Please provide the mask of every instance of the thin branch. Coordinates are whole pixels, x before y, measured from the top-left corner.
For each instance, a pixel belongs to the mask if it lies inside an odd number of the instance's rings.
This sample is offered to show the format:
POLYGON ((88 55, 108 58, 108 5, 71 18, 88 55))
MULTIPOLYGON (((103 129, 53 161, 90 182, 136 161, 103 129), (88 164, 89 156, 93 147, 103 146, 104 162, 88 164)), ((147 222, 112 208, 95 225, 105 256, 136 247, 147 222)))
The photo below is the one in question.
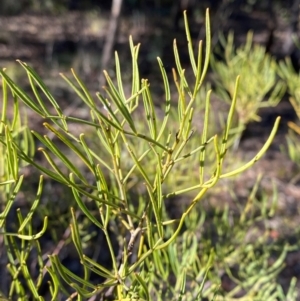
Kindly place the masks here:
MULTIPOLYGON (((107 31, 105 44, 103 50, 102 58, 101 63, 101 70, 105 70, 107 67, 110 60, 112 54, 112 50, 116 39, 117 31, 119 23, 122 4, 123 0, 113 0, 112 4, 110 21, 109 22, 109 26, 107 31)), ((100 87, 104 85, 105 81, 105 77, 102 71, 99 78, 100 87)))

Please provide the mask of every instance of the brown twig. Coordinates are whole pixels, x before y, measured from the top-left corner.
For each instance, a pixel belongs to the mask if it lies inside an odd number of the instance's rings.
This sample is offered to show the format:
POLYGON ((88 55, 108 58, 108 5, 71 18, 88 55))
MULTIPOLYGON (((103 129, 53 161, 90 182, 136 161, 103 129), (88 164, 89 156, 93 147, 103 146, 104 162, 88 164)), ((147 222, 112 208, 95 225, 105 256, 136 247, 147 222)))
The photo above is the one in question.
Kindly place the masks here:
MULTIPOLYGON (((113 0, 112 4, 110 22, 109 20, 109 25, 106 36, 105 44, 103 50, 102 58, 101 63, 101 70, 105 70, 111 57, 112 51, 115 41, 119 22, 122 4, 123 0, 113 0)), ((104 85, 105 79, 104 75, 101 71, 99 79, 100 87, 104 85)))

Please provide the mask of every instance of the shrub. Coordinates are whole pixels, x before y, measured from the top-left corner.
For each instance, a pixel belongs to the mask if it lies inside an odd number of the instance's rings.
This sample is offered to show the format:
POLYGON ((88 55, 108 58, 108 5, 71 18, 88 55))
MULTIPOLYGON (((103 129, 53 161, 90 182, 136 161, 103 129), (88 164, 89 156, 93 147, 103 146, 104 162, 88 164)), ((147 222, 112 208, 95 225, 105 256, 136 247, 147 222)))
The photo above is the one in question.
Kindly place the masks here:
POLYGON ((265 52, 265 47, 258 45, 252 45, 253 33, 250 31, 247 36, 247 39, 245 44, 236 49, 234 47, 234 37, 232 32, 228 34, 227 42, 223 36, 220 41, 224 49, 224 55, 220 61, 214 56, 212 60, 212 67, 216 74, 215 80, 217 87, 216 91, 222 100, 230 103, 235 91, 235 84, 234 79, 240 74, 241 82, 238 89, 238 93, 236 109, 235 123, 236 127, 233 134, 236 147, 240 138, 248 123, 252 121, 260 121, 258 110, 264 107, 276 106, 282 98, 285 91, 285 86, 283 82, 277 80, 277 65, 275 61, 270 55, 265 52))
MULTIPOLYGON (((61 75, 91 112, 88 120, 66 115, 41 79, 32 68, 23 62, 19 62, 27 73, 33 96, 22 89, 2 70, 3 110, 0 136, 3 167, 0 184, 4 208, 1 214, 1 232, 7 253, 8 271, 11 277, 8 292, 9 299, 30 300, 60 300, 64 298, 82 300, 98 296, 103 299, 128 300, 172 299, 177 300, 220 300, 222 294, 228 295, 228 299, 242 293, 253 300, 274 300, 274 295, 283 299, 284 294, 275 281, 289 247, 283 249, 279 258, 273 265, 267 265, 271 247, 265 246, 262 257, 256 257, 256 250, 265 245, 266 240, 262 239, 256 243, 242 242, 246 229, 239 230, 240 225, 249 226, 249 222, 246 218, 252 203, 241 214, 234 224, 231 240, 226 229, 230 230, 229 213, 225 210, 220 219, 216 210, 213 224, 223 243, 215 243, 198 235, 197 231, 203 226, 206 212, 197 210, 198 205, 208 191, 222 179, 237 175, 249 168, 263 156, 274 138, 279 122, 278 118, 270 135, 264 146, 252 160, 239 168, 224 173, 222 168, 226 159, 228 138, 237 101, 238 79, 233 90, 231 106, 222 136, 208 136, 210 100, 210 90, 206 95, 204 120, 202 132, 193 131, 194 105, 209 65, 210 43, 209 13, 206 18, 206 55, 203 63, 202 56, 202 41, 198 46, 198 52, 195 58, 186 16, 185 21, 189 55, 194 76, 194 83, 187 79, 182 68, 176 42, 174 48, 176 67, 172 72, 178 95, 178 102, 172 100, 168 79, 162 62, 158 57, 158 61, 165 90, 164 116, 159 120, 148 81, 140 78, 137 60, 140 46, 130 41, 132 60, 132 78, 130 95, 125 95, 120 63, 116 52, 116 82, 104 71, 107 83, 104 88, 107 98, 102 93, 91 94, 73 69, 73 80, 61 75), (48 216, 44 217, 40 232, 35 229, 34 222, 40 207, 44 177, 50 178, 71 190, 73 201, 69 214, 70 233, 80 269, 76 272, 63 264, 57 251, 49 255, 49 263, 44 259, 46 251, 40 240, 54 224, 48 225, 48 216), (40 178, 35 199, 27 213, 18 209, 14 221, 9 216, 13 204, 22 187, 22 164, 29 164, 43 173, 40 178), (39 148, 47 164, 36 161, 31 153, 32 137, 28 130, 19 126, 19 103, 23 103, 31 110, 45 119, 44 126, 53 139, 32 129, 32 136, 44 146, 39 148), (197 185, 192 185, 186 180, 184 188, 177 189, 177 180, 173 173, 174 167, 181 165, 192 155, 196 158, 198 172, 197 185), (194 191, 194 195, 185 200, 182 213, 177 220, 170 218, 165 204, 166 200, 172 197, 172 202, 180 202, 179 195, 194 191), (230 293, 219 292, 220 276, 225 271, 237 284, 230 293), (10 90, 13 101, 14 115, 11 122, 6 116, 10 90), (213 165, 206 165, 207 148, 211 145, 214 153, 213 165), (41 295, 42 285, 46 278, 49 284, 48 295, 41 295), (169 118, 171 107, 177 106, 176 123, 169 118), (240 273, 237 277, 229 271, 240 263, 240 273), (79 133, 71 128, 72 123, 82 126, 83 132, 79 133), (186 152, 192 140, 198 141, 186 152)), ((265 217, 266 205, 259 215, 265 217)), ((62 205, 65 200, 61 199, 55 204, 62 205)), ((293 294, 293 287, 288 294, 293 294)))
MULTIPOLYGON (((300 79, 299 74, 295 72, 290 58, 286 58, 286 60, 279 63, 278 68, 278 74, 286 83, 289 95, 290 95, 289 100, 299 120, 300 118, 300 92, 299 88, 300 84, 300 79)), ((300 126, 295 123, 291 121, 287 123, 290 129, 288 135, 286 136, 287 142, 288 153, 291 160, 300 167, 300 144, 299 144, 300 126)))

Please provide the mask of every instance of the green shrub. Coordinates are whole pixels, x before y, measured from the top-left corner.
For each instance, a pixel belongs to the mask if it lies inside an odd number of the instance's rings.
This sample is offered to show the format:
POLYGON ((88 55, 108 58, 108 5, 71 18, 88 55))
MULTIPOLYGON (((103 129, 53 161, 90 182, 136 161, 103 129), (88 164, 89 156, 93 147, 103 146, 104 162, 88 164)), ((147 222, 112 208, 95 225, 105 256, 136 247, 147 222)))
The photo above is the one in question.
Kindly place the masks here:
POLYGON ((283 82, 277 80, 277 65, 275 61, 270 55, 265 52, 265 47, 258 45, 252 45, 253 33, 249 32, 247 36, 247 40, 245 44, 236 49, 234 47, 234 37, 231 31, 226 41, 224 37, 221 38, 221 43, 224 48, 224 55, 223 60, 218 60, 214 56, 212 60, 212 67, 216 74, 215 80, 217 87, 216 91, 222 100, 230 103, 235 91, 235 83, 234 79, 240 74, 241 82, 238 89, 238 93, 236 109, 235 124, 236 127, 233 132, 233 141, 237 147, 239 140, 242 133, 245 129, 248 123, 252 121, 261 121, 258 113, 259 109, 265 107, 276 106, 282 98, 285 91, 285 86, 283 82))
MULTIPOLYGON (((278 69, 278 74, 286 83, 289 95, 290 95, 289 100, 299 120, 300 118, 300 78, 299 73, 296 72, 293 66, 290 58, 286 58, 286 60, 279 62, 278 69)), ((299 144, 300 126, 295 123, 291 121, 287 123, 290 129, 286 137, 287 143, 288 154, 291 160, 300 167, 300 144, 299 144)), ((296 177, 294 180, 298 178, 296 177)))
MULTIPOLYGON (((282 268, 288 245, 278 252, 282 255, 271 265, 267 261, 274 247, 269 245, 265 236, 254 243, 245 239, 247 227, 271 214, 266 203, 262 207, 251 199, 231 226, 229 211, 215 211, 213 220, 206 220, 206 212, 198 207, 205 194, 222 179, 237 175, 249 168, 261 158, 271 144, 279 124, 278 118, 270 135, 264 146, 252 160, 238 168, 224 173, 222 168, 226 160, 228 138, 237 101, 238 78, 233 92, 231 105, 222 135, 209 135, 210 90, 206 97, 202 132, 194 131, 193 126, 196 99, 202 85, 209 64, 210 44, 209 18, 207 13, 206 26, 206 56, 202 61, 202 41, 198 46, 198 52, 195 58, 186 17, 185 21, 189 54, 194 77, 193 83, 185 77, 175 42, 174 49, 176 68, 172 72, 178 95, 178 102, 172 99, 168 80, 162 61, 158 59, 165 91, 164 117, 159 120, 148 81, 140 78, 137 60, 140 45, 135 45, 130 38, 132 61, 131 95, 125 95, 120 64, 116 53, 116 76, 115 83, 105 71, 107 85, 104 89, 107 97, 99 93, 93 97, 73 69, 73 80, 63 77, 90 112, 90 119, 86 120, 66 115, 35 71, 25 63, 19 62, 26 71, 33 94, 27 93, 2 70, 3 106, 0 133, 2 163, 4 167, 0 176, 2 193, 1 233, 7 253, 8 271, 11 277, 7 298, 22 300, 43 300, 47 298, 40 293, 44 279, 49 275, 47 299, 55 300, 70 299, 84 300, 97 296, 105 300, 206 300, 233 300, 238 294, 243 294, 247 300, 284 300, 285 296, 276 281, 276 276, 282 268), (33 224, 40 209, 44 177, 52 180, 71 190, 73 201, 68 218, 70 233, 82 274, 75 273, 62 264, 58 253, 48 254, 49 262, 45 260, 45 250, 41 244, 42 238, 55 225, 47 223, 51 216, 45 216, 38 232, 33 224), (12 221, 9 214, 18 194, 21 190, 23 177, 21 167, 26 163, 42 172, 34 201, 28 201, 31 205, 27 213, 17 209, 16 218, 12 221), (38 115, 45 119, 44 126, 49 134, 44 136, 32 129, 31 134, 44 146, 39 148, 47 163, 43 164, 32 157, 32 135, 15 122, 19 117, 18 103, 23 103, 38 115), (184 187, 179 189, 174 167, 182 165, 189 171, 186 160, 194 156, 198 171, 196 185, 192 185, 188 180, 183 181, 184 187), (171 218, 166 207, 167 200, 178 204, 182 200, 177 196, 184 195, 188 192, 194 192, 181 204, 183 210, 178 219, 171 218), (215 229, 220 240, 216 242, 197 233, 203 226, 205 221, 215 229), (236 284, 231 292, 220 291, 220 277, 226 272, 236 284), (8 95, 12 95, 14 110, 12 122, 6 117, 7 107, 10 102, 8 95), (215 157, 212 163, 207 164, 207 151, 210 145, 215 157), (170 120, 170 109, 177 105, 176 122, 170 120), (84 131, 79 133, 71 129, 72 124, 80 125, 84 131), (100 256, 90 252, 91 247, 100 247, 100 256), (108 255, 112 265, 97 260, 108 255), (258 214, 247 218, 251 208, 258 209, 258 214), (231 273, 240 264, 238 277, 231 273), (97 233, 101 234, 103 249, 99 244, 97 233), (16 231, 10 230, 13 221, 16 231), (256 252, 262 248, 262 257, 256 252), (92 276, 98 276, 97 280, 92 280, 92 276)), ((66 199, 60 199, 54 206, 62 206, 66 199)), ((287 296, 294 296, 293 283, 287 296)))

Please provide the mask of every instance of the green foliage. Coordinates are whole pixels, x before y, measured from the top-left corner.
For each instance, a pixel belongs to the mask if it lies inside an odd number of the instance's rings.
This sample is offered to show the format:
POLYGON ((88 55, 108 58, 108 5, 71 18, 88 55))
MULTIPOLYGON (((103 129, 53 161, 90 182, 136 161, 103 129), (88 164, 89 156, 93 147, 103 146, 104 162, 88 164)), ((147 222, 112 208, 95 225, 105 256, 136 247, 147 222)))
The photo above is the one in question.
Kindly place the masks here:
POLYGON ((146 261, 148 279, 148 289, 152 300, 283 300, 295 300, 297 294, 295 286, 297 279, 293 279, 287 294, 283 293, 282 287, 275 281, 276 277, 284 267, 284 259, 289 251, 295 248, 288 245, 282 246, 280 242, 270 243, 270 238, 267 220, 273 218, 277 204, 277 195, 275 185, 272 199, 264 192, 260 198, 257 194, 261 177, 259 177, 245 204, 238 204, 234 213, 226 204, 224 208, 204 207, 200 205, 185 219, 185 231, 166 250, 162 250, 159 255, 160 263, 155 270, 156 262, 146 261), (232 286, 229 290, 220 286, 222 277, 227 277, 232 286))
POLYGON ((234 130, 235 136, 234 140, 238 141, 237 139, 245 128, 248 123, 252 121, 261 121, 257 111, 262 107, 276 106, 281 99, 285 91, 285 86, 282 81, 277 81, 276 76, 277 66, 275 61, 270 55, 265 52, 265 47, 258 45, 252 45, 253 33, 249 31, 246 43, 235 50, 234 45, 234 37, 232 31, 228 36, 227 41, 221 36, 221 43, 225 50, 224 57, 224 61, 213 58, 212 63, 212 67, 216 74, 216 78, 217 92, 221 99, 230 103, 235 91, 235 83, 234 79, 240 74, 241 80, 238 91, 238 95, 236 109, 236 129, 234 130))
MULTIPOLYGON (((104 71, 107 83, 103 94, 92 95, 73 69, 73 79, 61 75, 90 112, 90 119, 82 119, 66 115, 36 72, 25 63, 19 62, 27 74, 32 93, 27 93, 2 70, 3 106, 0 129, 0 140, 2 164, 0 187, 4 189, 1 212, 0 227, 7 254, 8 271, 11 276, 8 295, 9 299, 30 300, 45 300, 40 288, 48 275, 48 298, 52 300, 68 299, 85 300, 93 297, 117 300, 221 300, 236 300, 241 293, 247 300, 286 300, 281 288, 276 282, 276 277, 282 268, 285 256, 291 248, 287 245, 282 249, 268 243, 266 232, 255 242, 246 239, 247 230, 253 227, 258 231, 257 222, 273 216, 275 197, 270 207, 267 197, 257 201, 254 190, 244 208, 240 206, 238 214, 233 220, 228 209, 213 211, 213 219, 208 219, 204 207, 199 207, 205 195, 222 179, 238 175, 248 169, 262 157, 272 142, 279 124, 279 117, 266 143, 253 159, 239 168, 224 172, 223 168, 227 158, 228 140, 234 114, 238 107, 237 100, 239 77, 232 91, 232 99, 223 132, 220 136, 210 130, 210 90, 205 97, 203 124, 201 131, 194 131, 195 106, 209 65, 210 35, 209 17, 207 12, 206 21, 206 54, 203 60, 202 41, 198 44, 198 53, 194 53, 186 16, 185 22, 191 68, 194 76, 193 81, 186 78, 175 41, 174 48, 176 67, 173 71, 173 78, 177 90, 178 100, 171 99, 170 85, 162 61, 157 58, 165 91, 164 116, 159 119, 148 80, 140 78, 138 64, 139 44, 135 46, 131 38, 132 71, 131 92, 126 96, 118 54, 115 54, 116 72, 115 81, 104 71), (69 231, 81 270, 78 274, 63 264, 58 253, 54 252, 48 255, 49 263, 45 263, 44 250, 41 242, 51 216, 45 216, 40 230, 36 231, 33 223, 40 207, 44 177, 68 187, 72 193, 73 202, 68 215, 69 231), (22 186, 23 176, 21 167, 28 163, 45 175, 40 177, 35 199, 29 202, 31 206, 27 214, 18 209, 14 221, 16 230, 12 232, 9 214, 22 186), (48 134, 44 136, 36 130, 29 131, 21 126, 18 107, 23 102, 30 110, 45 119, 44 126, 48 134), (196 185, 187 180, 183 181, 184 188, 178 189, 176 166, 185 166, 191 157, 197 166, 196 185), (192 192, 181 205, 182 211, 178 219, 170 218, 166 204, 167 200, 178 204, 182 200, 177 196, 192 192), (32 152, 33 136, 42 146, 38 149, 44 156, 45 163, 34 160, 32 152), (233 289, 227 292, 220 289, 220 277, 226 274, 234 283, 233 289), (14 112, 11 122, 7 117, 8 95, 12 97, 14 112), (90 251, 99 245, 98 233, 103 238, 100 256, 90 251), (275 250, 279 256, 271 265, 268 260, 275 250), (110 263, 98 261, 100 257, 109 257, 110 263), (80 126, 82 132, 71 130, 74 124, 80 126), (204 228, 215 229, 214 233, 204 233, 204 228), (169 117, 176 107, 175 121, 169 117), (36 274, 29 268, 34 262, 36 274), (233 271, 239 263, 237 276, 233 271), (208 146, 213 154, 208 154, 208 146)), ((294 281, 288 294, 294 299, 294 281)))
MULTIPOLYGON (((290 58, 286 58, 286 60, 279 63, 278 69, 278 73, 281 78, 285 81, 287 86, 289 95, 290 95, 289 100, 293 107, 298 119, 300 119, 300 78, 299 74, 295 72, 290 58)), ((291 160, 297 164, 300 168, 300 146, 299 141, 300 129, 299 125, 295 124, 296 123, 290 121, 288 124, 290 130, 286 138, 287 140, 288 153, 291 160)))
POLYGON ((283 61, 279 62, 278 69, 278 73, 281 78, 285 81, 288 89, 288 93, 290 94, 290 98, 289 99, 299 119, 300 119, 300 77, 298 73, 296 73, 292 65, 291 59, 287 57, 285 61, 283 61))
MULTIPOLYGON (((20 169, 27 163, 17 156, 20 149, 29 158, 33 157, 34 149, 34 144, 32 135, 26 125, 26 119, 20 117, 25 113, 20 110, 20 105, 17 95, 13 94, 10 100, 8 96, 8 87, 6 82, 2 80, 2 89, 3 93, 2 102, 2 109, 0 129, 0 196, 0 208, 1 212, 0 217, 0 234, 3 238, 3 243, 2 248, 7 250, 6 261, 8 271, 12 278, 11 284, 9 282, 10 291, 13 295, 14 290, 17 290, 17 295, 21 296, 25 295, 26 291, 20 282, 20 277, 26 280, 28 286, 33 296, 38 299, 38 289, 41 283, 42 275, 40 272, 38 279, 33 279, 29 272, 27 263, 29 255, 32 250, 40 251, 39 238, 45 233, 47 226, 47 217, 44 218, 43 230, 35 234, 32 224, 33 215, 39 203, 42 191, 42 185, 43 179, 41 175, 36 198, 32 203, 29 213, 25 217, 19 208, 17 211, 17 222, 18 224, 16 233, 11 233, 7 232, 7 228, 12 226, 7 219, 9 213, 12 209, 16 198, 20 192, 24 179, 24 175, 20 174, 20 169)), ((43 267, 43 263, 40 252, 38 252, 38 265, 41 270, 43 267)), ((4 265, 0 265, 0 270, 4 269, 4 265)), ((7 282, 5 275, 2 280, 7 282)))

